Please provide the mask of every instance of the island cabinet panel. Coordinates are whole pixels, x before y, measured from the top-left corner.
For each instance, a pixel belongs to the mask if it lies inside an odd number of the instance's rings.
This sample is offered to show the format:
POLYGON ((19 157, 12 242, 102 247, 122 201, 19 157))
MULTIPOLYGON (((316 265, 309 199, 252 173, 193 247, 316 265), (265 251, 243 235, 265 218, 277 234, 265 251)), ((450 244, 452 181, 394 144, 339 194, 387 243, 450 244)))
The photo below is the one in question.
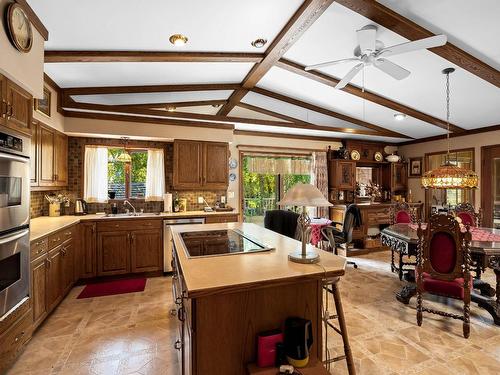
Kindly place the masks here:
POLYGON ((210 223, 223 223, 238 222, 238 215, 236 214, 234 215, 229 215, 211 216, 207 216, 205 220, 205 223, 209 224, 210 223))
POLYGON ((203 145, 201 142, 185 141, 174 141, 174 161, 173 180, 174 188, 179 189, 199 188, 202 184, 203 172, 202 174, 203 166, 203 145))
POLYGON ((52 250, 48 254, 48 264, 47 287, 47 292, 46 296, 47 300, 47 309, 50 311, 58 304, 62 296, 63 289, 62 288, 62 274, 63 262, 62 258, 61 245, 52 250))
POLYGON ((5 99, 6 105, 4 105, 5 110, 5 126, 31 136, 31 124, 32 102, 32 98, 30 94, 19 86, 7 79, 5 82, 5 99))
POLYGON ((99 232, 97 238, 97 276, 125 274, 130 272, 130 263, 129 259, 130 247, 130 233, 127 231, 114 231, 112 232, 99 232))
POLYGON ((203 182, 203 186, 208 189, 226 189, 228 185, 229 167, 229 152, 227 143, 203 143, 203 167, 204 173, 203 182))
POLYGON ((131 272, 134 273, 156 271, 161 269, 162 261, 162 253, 161 249, 162 241, 162 231, 159 229, 150 229, 152 230, 131 231, 131 272))
POLYGON ((78 249, 78 253, 79 255, 75 263, 76 269, 76 279, 81 278, 83 279, 95 277, 97 274, 97 259, 96 222, 84 222, 80 224, 80 239, 78 249))
POLYGON ((33 319, 34 327, 36 327, 44 320, 48 313, 46 297, 48 276, 48 255, 46 254, 31 262, 31 276, 32 292, 31 294, 33 310, 33 319))

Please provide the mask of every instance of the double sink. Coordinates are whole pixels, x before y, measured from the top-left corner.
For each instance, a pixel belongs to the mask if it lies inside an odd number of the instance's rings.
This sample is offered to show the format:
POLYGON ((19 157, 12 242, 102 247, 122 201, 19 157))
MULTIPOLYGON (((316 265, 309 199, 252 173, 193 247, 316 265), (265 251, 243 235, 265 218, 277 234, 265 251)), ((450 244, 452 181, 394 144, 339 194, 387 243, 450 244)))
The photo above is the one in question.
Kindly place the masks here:
POLYGON ((160 213, 145 213, 137 212, 135 213, 131 212, 129 213, 122 213, 114 214, 108 213, 104 215, 104 217, 109 218, 114 218, 133 217, 149 217, 160 216, 160 213))

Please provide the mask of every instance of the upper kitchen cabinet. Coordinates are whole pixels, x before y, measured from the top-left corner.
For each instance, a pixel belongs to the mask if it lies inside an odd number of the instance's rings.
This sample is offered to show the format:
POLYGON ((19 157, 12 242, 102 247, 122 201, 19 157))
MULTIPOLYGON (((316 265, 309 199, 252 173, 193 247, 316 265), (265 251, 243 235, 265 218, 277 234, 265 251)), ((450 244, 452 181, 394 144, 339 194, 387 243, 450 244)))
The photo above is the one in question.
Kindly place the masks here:
POLYGON ((176 140, 174 143, 174 158, 173 179, 174 189, 199 189, 222 190, 227 189, 228 183, 228 169, 229 151, 227 143, 176 140))
POLYGON ((32 98, 29 93, 14 83, 3 76, 0 75, 1 116, 0 124, 5 126, 11 129, 16 130, 25 134, 31 136, 31 114, 32 98))
POLYGON ((329 189, 335 189, 352 190, 355 188, 356 182, 355 178, 356 164, 354 161, 340 159, 342 160, 330 160, 328 163, 328 171, 329 189))
POLYGON ((46 190, 67 186, 68 178, 67 170, 68 164, 68 139, 66 135, 46 125, 33 120, 32 143, 32 156, 37 156, 32 160, 31 167, 31 186, 46 190))

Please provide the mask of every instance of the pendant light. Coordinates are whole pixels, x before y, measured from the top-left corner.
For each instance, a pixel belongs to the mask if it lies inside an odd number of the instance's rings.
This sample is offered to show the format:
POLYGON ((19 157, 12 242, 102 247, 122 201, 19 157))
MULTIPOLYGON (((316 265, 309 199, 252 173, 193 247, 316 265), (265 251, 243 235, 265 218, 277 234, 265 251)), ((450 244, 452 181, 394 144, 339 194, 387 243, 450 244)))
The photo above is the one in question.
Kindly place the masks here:
POLYGON ((449 128, 450 122, 450 86, 449 75, 455 71, 455 69, 450 67, 443 70, 442 73, 446 75, 446 109, 447 131, 447 153, 445 163, 439 167, 429 171, 424 174, 421 180, 422 186, 427 189, 459 189, 478 188, 478 176, 474 171, 454 165, 450 160, 450 142, 449 138, 450 134, 449 128))
POLYGON ((131 155, 127 152, 128 137, 122 137, 122 141, 125 143, 123 151, 116 159, 118 162, 126 163, 130 163, 132 160, 131 155))

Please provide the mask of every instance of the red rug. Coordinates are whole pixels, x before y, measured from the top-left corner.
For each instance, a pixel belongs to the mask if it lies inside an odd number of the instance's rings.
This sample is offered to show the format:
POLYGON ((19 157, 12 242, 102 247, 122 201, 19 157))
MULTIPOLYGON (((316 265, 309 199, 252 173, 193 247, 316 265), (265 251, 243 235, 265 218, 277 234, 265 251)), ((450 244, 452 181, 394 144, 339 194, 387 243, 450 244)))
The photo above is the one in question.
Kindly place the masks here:
POLYGON ((77 299, 90 298, 96 297, 113 295, 131 293, 136 292, 140 292, 144 291, 146 283, 146 278, 138 278, 134 279, 130 279, 118 280, 86 285, 82 292, 78 295, 77 299))

